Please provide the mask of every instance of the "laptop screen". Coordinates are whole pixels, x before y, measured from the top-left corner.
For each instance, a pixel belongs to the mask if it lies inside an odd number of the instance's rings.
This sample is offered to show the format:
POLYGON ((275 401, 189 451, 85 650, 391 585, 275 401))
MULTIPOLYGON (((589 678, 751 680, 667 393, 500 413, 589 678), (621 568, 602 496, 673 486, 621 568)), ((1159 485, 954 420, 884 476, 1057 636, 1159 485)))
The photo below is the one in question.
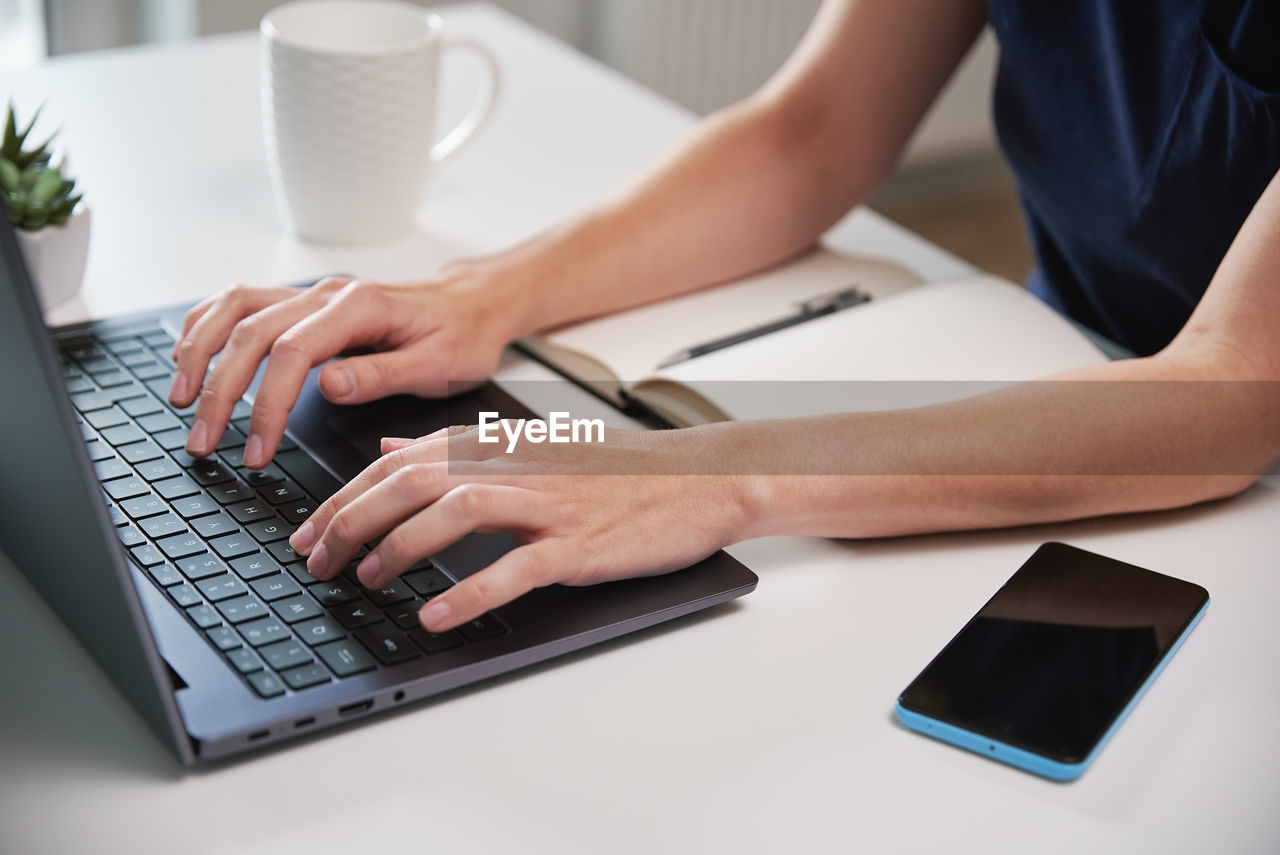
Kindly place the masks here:
MULTIPOLYGON (((167 741, 177 740, 177 712, 167 685, 165 666, 157 653, 122 548, 115 537, 62 380, 62 372, 38 308, 11 224, 0 214, 0 514, 0 546, 154 728, 167 741)), ((180 752, 190 752, 182 738, 180 752)))

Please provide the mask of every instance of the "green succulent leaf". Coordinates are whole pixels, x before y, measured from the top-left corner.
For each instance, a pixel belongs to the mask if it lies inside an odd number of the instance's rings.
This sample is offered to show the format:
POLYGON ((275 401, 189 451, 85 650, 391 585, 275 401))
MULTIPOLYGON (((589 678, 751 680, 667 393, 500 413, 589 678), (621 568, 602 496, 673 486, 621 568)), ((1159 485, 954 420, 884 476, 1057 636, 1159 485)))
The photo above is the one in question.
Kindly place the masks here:
POLYGON ((20 147, 17 140, 16 125, 16 120, 12 101, 10 101, 4 131, 3 139, 0 143, 0 157, 11 161, 15 159, 20 147))
POLYGON ((7 193, 15 192, 20 189, 21 179, 21 174, 19 169, 12 161, 5 159, 0 159, 0 187, 7 193))
POLYGON ((32 202, 40 204, 46 204, 53 200, 63 182, 60 173, 53 169, 41 169, 36 172, 36 177, 31 192, 32 202))

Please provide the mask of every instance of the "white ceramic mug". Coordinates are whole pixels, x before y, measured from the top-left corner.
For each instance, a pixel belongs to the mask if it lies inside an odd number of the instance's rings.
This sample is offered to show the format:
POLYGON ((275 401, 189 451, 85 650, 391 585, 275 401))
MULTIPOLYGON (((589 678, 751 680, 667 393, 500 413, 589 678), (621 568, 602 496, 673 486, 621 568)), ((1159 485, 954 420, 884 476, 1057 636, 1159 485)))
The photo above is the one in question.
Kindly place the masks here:
POLYGON ((431 171, 467 143, 491 116, 502 85, 497 59, 487 48, 473 41, 444 37, 441 18, 417 6, 394 0, 303 0, 276 7, 261 20, 261 96, 268 165, 279 207, 291 231, 304 238, 338 243, 367 243, 393 239, 411 231, 431 171), (440 141, 434 143, 441 53, 447 48, 463 48, 479 54, 491 68, 491 83, 461 123, 440 141))

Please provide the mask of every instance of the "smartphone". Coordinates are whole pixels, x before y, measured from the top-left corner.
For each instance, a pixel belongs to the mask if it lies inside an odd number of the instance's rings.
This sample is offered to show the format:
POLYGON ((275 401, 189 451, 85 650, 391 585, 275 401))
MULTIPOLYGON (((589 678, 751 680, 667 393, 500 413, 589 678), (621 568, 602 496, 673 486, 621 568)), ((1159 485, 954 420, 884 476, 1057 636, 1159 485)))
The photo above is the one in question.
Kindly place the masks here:
POLYGON ((1060 543, 1043 544, 909 685, 896 701, 897 718, 914 730, 1051 779, 1063 781, 1078 779, 1197 623, 1210 602, 1208 592, 1200 586, 1060 543))

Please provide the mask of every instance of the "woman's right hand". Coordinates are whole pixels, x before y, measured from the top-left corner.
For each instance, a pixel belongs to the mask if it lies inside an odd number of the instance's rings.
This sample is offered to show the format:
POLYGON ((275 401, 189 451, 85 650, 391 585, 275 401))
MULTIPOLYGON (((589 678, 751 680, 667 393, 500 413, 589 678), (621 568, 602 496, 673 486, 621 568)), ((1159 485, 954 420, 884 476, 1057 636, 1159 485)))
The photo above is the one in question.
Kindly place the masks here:
POLYGON ((235 286, 208 298, 189 311, 173 353, 178 368, 169 399, 178 407, 200 399, 185 449, 195 457, 213 453, 227 426, 234 406, 249 387, 263 358, 268 365, 254 401, 243 461, 251 468, 265 467, 273 457, 309 370, 351 348, 371 348, 374 352, 335 360, 320 375, 321 394, 334 403, 355 404, 399 393, 438 397, 450 394, 450 383, 477 383, 491 375, 506 344, 521 333, 513 302, 488 287, 482 263, 463 262, 446 269, 439 277, 425 281, 390 284, 338 278, 328 278, 309 288, 254 288, 235 286), (210 360, 222 352, 211 371, 210 360))

